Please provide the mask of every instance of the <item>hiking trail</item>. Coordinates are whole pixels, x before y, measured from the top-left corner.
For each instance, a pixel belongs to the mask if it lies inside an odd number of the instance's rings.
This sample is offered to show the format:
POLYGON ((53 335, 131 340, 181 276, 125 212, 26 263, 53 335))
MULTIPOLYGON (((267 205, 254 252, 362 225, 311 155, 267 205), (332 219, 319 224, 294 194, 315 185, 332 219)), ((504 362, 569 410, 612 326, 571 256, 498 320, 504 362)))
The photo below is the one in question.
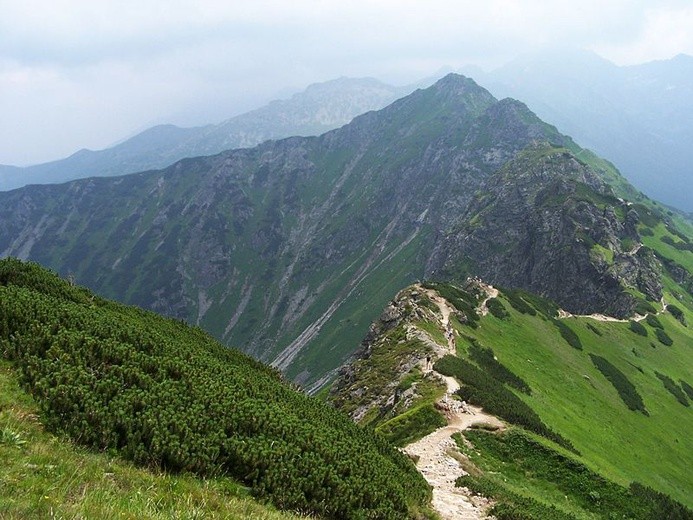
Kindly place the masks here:
MULTIPOLYGON (((481 408, 456 401, 449 397, 461 387, 455 378, 442 375, 428 366, 426 371, 433 372, 444 381, 447 387, 447 394, 437 402, 437 407, 444 409, 448 424, 404 448, 405 452, 417 459, 416 466, 433 489, 432 504, 443 520, 476 520, 488 518, 486 512, 491 506, 489 499, 475 495, 468 489, 454 486, 458 477, 467 474, 459 460, 465 458, 458 450, 452 435, 463 431, 476 424, 486 424, 502 430, 505 426, 497 417, 484 413, 481 408)), ((427 294, 439 307, 442 318, 441 322, 448 342, 449 353, 455 354, 455 343, 454 332, 449 323, 449 315, 453 312, 446 300, 433 291, 428 289, 427 294)), ((484 308, 487 300, 496 296, 498 291, 488 291, 488 298, 481 303, 484 308)))

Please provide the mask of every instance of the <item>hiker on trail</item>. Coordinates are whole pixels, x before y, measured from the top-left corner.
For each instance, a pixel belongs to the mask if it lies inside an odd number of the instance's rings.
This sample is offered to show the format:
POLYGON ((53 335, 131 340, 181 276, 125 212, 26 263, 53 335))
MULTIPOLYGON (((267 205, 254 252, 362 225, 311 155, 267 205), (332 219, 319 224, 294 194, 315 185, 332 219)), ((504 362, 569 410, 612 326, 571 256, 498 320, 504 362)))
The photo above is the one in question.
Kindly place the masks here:
POLYGON ((431 357, 430 355, 426 357, 426 363, 425 370, 428 371, 432 370, 432 362, 431 357))

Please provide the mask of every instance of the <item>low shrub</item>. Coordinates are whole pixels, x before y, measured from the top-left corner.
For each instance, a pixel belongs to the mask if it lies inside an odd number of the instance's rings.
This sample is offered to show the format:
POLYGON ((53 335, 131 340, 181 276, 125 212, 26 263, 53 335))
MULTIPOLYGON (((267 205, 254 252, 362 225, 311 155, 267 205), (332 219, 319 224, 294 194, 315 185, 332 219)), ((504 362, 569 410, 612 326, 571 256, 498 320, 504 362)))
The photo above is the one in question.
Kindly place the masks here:
POLYGON ((580 339, 574 331, 566 324, 562 321, 554 318, 553 323, 558 329, 561 335, 566 341, 569 345, 578 350, 584 350, 580 339))
POLYGON ((522 298, 517 290, 505 290, 504 288, 503 293, 504 295, 513 308, 517 311, 523 314, 527 314, 532 316, 536 316, 537 312, 533 307, 522 298))
POLYGON ((601 336, 603 335, 601 331, 593 325, 591 323, 587 323, 586 325, 588 329, 589 329, 596 334, 596 335, 601 336))
POLYGON ((634 310, 637 314, 644 315, 649 313, 653 313, 653 314, 657 312, 656 308, 650 303, 642 299, 638 299, 635 306, 634 310))
POLYGON ((654 236, 654 232, 651 228, 645 227, 644 227, 640 229, 640 235, 643 236, 654 236))
POLYGON ((557 443, 572 451, 576 451, 572 444, 544 424, 534 410, 499 381, 471 363, 455 356, 447 355, 437 361, 434 366, 435 370, 446 376, 455 377, 462 385, 457 394, 464 400, 481 407, 487 412, 498 416, 510 422, 524 427, 557 443))
POLYGON ((632 482, 629 488, 630 492, 635 499, 634 502, 641 504, 641 518, 648 519, 659 518, 669 520, 693 520, 693 511, 665 494, 636 482, 632 482))
POLYGON ((647 330, 642 324, 637 321, 633 320, 630 320, 629 325, 629 329, 633 332, 639 335, 646 337, 648 336, 647 330))
POLYGON ((645 319, 648 324, 649 325, 654 328, 658 329, 662 329, 664 328, 662 324, 658 318, 655 315, 651 314, 647 314, 645 319))
POLYGON ((664 235, 659 239, 663 242, 677 249, 677 250, 693 252, 693 244, 685 241, 674 241, 669 235, 664 235))
POLYGON ((620 370, 604 358, 593 354, 588 354, 596 367, 612 384, 621 398, 628 408, 634 411, 639 411, 646 415, 649 415, 640 396, 635 387, 620 370))
POLYGON ((499 362, 491 349, 481 346, 478 341, 473 339, 469 351, 471 359, 484 370, 493 377, 528 395, 531 395, 531 390, 529 386, 525 381, 499 362))
POLYGON ((403 446, 420 439, 439 428, 444 426, 448 423, 443 416, 434 408, 432 404, 426 404, 408 411, 382 424, 376 428, 376 431, 382 435, 390 442, 398 446, 403 446))
MULTIPOLYGON (((628 518, 634 520, 651 520, 655 518, 683 520, 690 520, 692 512, 683 505, 668 496, 636 483, 626 488, 604 478, 584 465, 538 442, 515 428, 499 434, 494 434, 478 430, 466 430, 464 435, 483 456, 486 461, 491 460, 513 474, 526 475, 528 479, 549 482, 572 502, 587 513, 584 517, 607 518, 628 518)), ((572 519, 576 517, 552 506, 548 506, 528 497, 519 495, 505 485, 505 481, 487 472, 477 476, 464 476, 457 479, 456 485, 466 487, 475 492, 494 499, 495 504, 490 512, 497 518, 512 519, 572 519)), ((457 438, 458 446, 462 440, 457 438)))
POLYGON ((456 479, 456 486, 465 487, 474 493, 488 497, 494 497, 495 503, 488 512, 498 520, 577 520, 577 517, 562 511, 554 506, 544 504, 532 498, 518 494, 486 477, 482 476, 477 477, 470 475, 465 475, 456 479))
POLYGON ((461 313, 467 318, 467 324, 473 328, 477 327, 480 318, 475 309, 479 302, 479 295, 470 293, 452 285, 444 283, 428 282, 423 284, 424 287, 435 290, 461 313))
POLYGON ((693 387, 683 380, 680 380, 680 383, 681 387, 689 398, 693 401, 693 387))
POLYGON ((65 434, 83 445, 117 454, 136 463, 175 472, 192 472, 204 477, 221 475, 232 477, 249 487, 254 495, 281 508, 331 518, 408 518, 411 505, 425 505, 430 499, 430 489, 409 459, 378 435, 353 423, 350 419, 320 401, 300 393, 281 381, 280 373, 235 350, 223 346, 197 328, 138 309, 98 299, 85 290, 75 288, 36 265, 5 259, 0 262, 0 352, 11 361, 39 405, 43 424, 51 431, 65 434))
POLYGON ((497 318, 504 320, 509 319, 510 315, 501 302, 498 298, 493 298, 487 301, 486 305, 490 313, 497 318))
POLYGON ((657 338, 659 342, 667 346, 669 346, 673 345, 673 341, 671 338, 664 330, 660 329, 655 329, 655 333, 657 338))
POLYGON ((559 308, 557 304, 551 300, 537 295, 521 289, 516 289, 515 292, 534 307, 538 312, 549 318, 557 317, 559 308))
POLYGON ((674 381, 669 377, 659 372, 655 371, 656 376, 661 380, 666 390, 670 392, 679 402, 681 404, 689 408, 689 401, 681 387, 674 381))
POLYGON ((670 305, 667 305, 667 311, 676 319, 682 324, 685 326, 686 322, 684 314, 682 310, 678 307, 672 304, 668 304, 670 305))

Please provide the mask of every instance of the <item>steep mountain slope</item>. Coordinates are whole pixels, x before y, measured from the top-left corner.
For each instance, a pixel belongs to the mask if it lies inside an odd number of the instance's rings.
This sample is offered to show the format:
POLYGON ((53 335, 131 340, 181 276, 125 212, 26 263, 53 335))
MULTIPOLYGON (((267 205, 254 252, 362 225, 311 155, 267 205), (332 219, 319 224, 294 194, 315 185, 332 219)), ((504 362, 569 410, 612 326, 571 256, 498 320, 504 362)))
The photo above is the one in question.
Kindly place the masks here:
POLYGON ((619 67, 593 53, 582 51, 567 51, 562 49, 522 57, 490 73, 474 76, 497 96, 511 96, 522 100, 543 119, 555 125, 583 145, 612 161, 634 185, 656 199, 689 212, 693 211, 692 199, 685 188, 692 183, 693 152, 689 144, 693 138, 693 56, 680 55, 668 60, 657 61, 635 66, 619 67))
POLYGON ((83 445, 116 454, 137 464, 176 473, 187 472, 203 477, 231 477, 251 489, 253 495, 290 511, 299 511, 337 519, 358 518, 405 519, 426 508, 431 491, 405 455, 318 400, 305 396, 280 380, 277 372, 232 349, 225 348, 200 330, 148 312, 103 300, 86 290, 62 280, 36 265, 8 259, 0 261, 0 353, 13 364, 24 387, 32 393, 39 405, 42 422, 53 432, 64 434, 83 445))
POLYGON ((0 195, 0 255, 34 259, 112 297, 197 323, 219 338, 277 366, 302 383, 318 381, 345 361, 383 304, 404 285, 440 271, 455 280, 473 274, 542 292, 573 312, 632 312, 640 298, 660 298, 658 275, 647 250, 635 255, 639 241, 633 213, 620 206, 609 210, 615 200, 601 178, 619 179, 617 172, 601 166, 598 174, 572 154, 590 156, 515 100, 497 100, 469 79, 451 74, 428 89, 420 90, 380 111, 365 114, 344 127, 315 138, 292 138, 209 157, 184 160, 164 170, 106 179, 89 179, 59 186, 35 186, 0 195), (555 245, 562 244, 561 260, 577 256, 583 263, 563 273, 557 264, 549 281, 515 263, 526 252, 513 246, 496 262, 479 261, 478 245, 512 242, 511 230, 536 258, 556 258, 555 245), (542 202, 540 219, 550 232, 538 241, 532 228, 518 229, 493 224, 499 218, 524 221, 536 211, 537 200, 542 202), (598 255, 601 248, 617 247, 615 267, 598 255), (496 200, 492 208, 484 210, 484 201, 496 200), (524 150, 518 160, 505 165, 524 150))
POLYGON ((584 314, 602 312, 619 317, 631 316, 635 309, 633 299, 623 286, 635 288, 654 301, 661 297, 661 284, 654 252, 641 246, 638 230, 639 216, 633 205, 608 194, 601 179, 588 167, 565 150, 540 148, 526 150, 492 176, 485 185, 485 190, 474 199, 443 242, 437 255, 445 261, 432 260, 433 269, 443 278, 451 279, 460 265, 503 286, 524 288, 569 304, 570 311, 584 314), (599 255, 598 251, 608 251, 608 258, 599 255))
POLYGON ((254 146, 267 140, 297 135, 317 135, 346 124, 355 116, 371 110, 379 109, 413 90, 409 87, 394 87, 370 78, 341 78, 314 85, 288 99, 274 101, 263 107, 216 124, 192 128, 182 128, 171 125, 162 125, 151 128, 113 147, 98 151, 82 150, 65 159, 23 168, 0 166, 0 190, 10 190, 29 184, 59 183, 74 179, 96 176, 112 176, 165 167, 182 158, 215 154, 228 149, 254 146))
POLYGON ((493 512, 497 518, 692 518, 693 512, 644 490, 645 484, 691 507, 693 484, 688 467, 691 445, 693 378, 690 324, 693 317, 693 297, 669 278, 662 303, 652 304, 649 313, 632 322, 595 316, 571 316, 549 301, 521 291, 498 290, 472 278, 461 288, 444 284, 421 284, 402 290, 373 325, 353 361, 342 369, 329 394, 329 400, 361 423, 369 425, 404 446, 437 431, 448 435, 431 435, 450 449, 453 427, 440 429, 440 422, 485 422, 481 429, 498 430, 475 408, 468 409, 462 399, 507 422, 503 432, 465 431, 458 442, 461 453, 443 460, 449 479, 465 473, 459 484, 469 489, 459 491, 471 497, 474 492, 493 497, 497 502, 493 512), (452 376, 460 389, 455 392, 448 381, 452 376))

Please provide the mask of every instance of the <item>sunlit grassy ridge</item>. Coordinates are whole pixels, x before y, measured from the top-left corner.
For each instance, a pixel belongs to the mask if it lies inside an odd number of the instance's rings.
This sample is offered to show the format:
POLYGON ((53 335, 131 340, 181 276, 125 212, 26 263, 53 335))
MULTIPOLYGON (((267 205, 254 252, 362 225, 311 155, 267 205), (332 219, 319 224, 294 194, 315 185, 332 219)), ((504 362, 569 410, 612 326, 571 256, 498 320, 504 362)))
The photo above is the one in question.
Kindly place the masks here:
MULTIPOLYGON (((691 450, 693 378, 691 329, 687 325, 693 318, 689 297, 683 289, 668 277, 663 300, 675 303, 676 311, 665 310, 660 302, 643 302, 653 313, 636 323, 645 330, 645 336, 633 332, 629 321, 605 321, 592 317, 572 317, 560 312, 556 304, 523 291, 504 290, 487 302, 488 314, 471 319, 469 305, 463 305, 462 289, 441 284, 426 284, 453 301, 449 304, 456 309, 448 319, 456 332, 456 356, 446 355, 433 365, 436 371, 457 378, 462 387, 458 396, 509 422, 518 436, 486 441, 481 432, 466 436, 475 446, 467 450, 477 468, 470 479, 462 483, 505 504, 494 511, 498 518, 574 519, 621 518, 648 518, 661 507, 677 512, 669 518, 691 518, 693 482, 688 466, 691 450), (660 342, 656 331, 664 331, 672 340, 670 345, 660 342), (553 471, 566 477, 558 486, 553 471), (509 459, 506 452, 517 452, 518 460, 509 459), (631 509, 641 512, 628 516, 631 509)), ((368 378, 380 373, 399 378, 400 388, 425 387, 430 376, 419 369, 429 351, 412 339, 424 335, 444 349, 443 321, 437 307, 415 287, 401 292, 394 306, 411 310, 412 319, 406 318, 375 342, 367 355, 353 363, 353 383, 332 394, 334 402, 349 409, 367 402, 378 386, 368 378), (409 358, 420 360, 407 373, 400 372, 409 358), (357 391, 362 383, 369 393, 357 391)), ((409 432, 398 432, 403 443, 418 439, 434 429, 439 422, 421 411, 440 395, 416 393, 408 409, 375 405, 363 418, 382 429, 409 423, 409 432)), ((466 299, 480 301, 472 288, 466 299)))
POLYGON ((353 424, 347 417, 285 385, 275 371, 234 350, 223 347, 200 330, 143 311, 102 300, 83 289, 71 285, 37 266, 9 259, 0 262, 0 337, 2 352, 17 368, 23 385, 33 392, 43 421, 50 430, 67 434, 82 444, 122 456, 142 465, 174 472, 192 472, 204 477, 231 476, 249 487, 254 495, 288 510, 308 512, 336 518, 406 518, 425 506, 431 496, 428 487, 409 460, 379 437, 353 424))
MULTIPOLYGON (((550 427, 573 444, 590 468, 623 485, 637 481, 664 492, 690 506, 693 481, 686 462, 693 448, 688 432, 693 431, 693 414, 668 391, 656 373, 661 373, 678 382, 690 383, 693 378, 691 331, 667 312, 657 317, 673 340, 672 346, 666 346, 655 339, 653 328, 645 324, 649 336, 644 337, 632 332, 627 323, 603 322, 588 318, 571 318, 563 320, 581 340, 583 351, 570 346, 550 319, 540 314, 533 316, 517 312, 508 302, 505 306, 511 315, 506 319, 499 319, 490 314, 482 318, 478 329, 467 329, 463 332, 493 350, 499 361, 525 380, 532 389, 532 396, 518 394, 550 427), (591 356, 599 356, 618 369, 641 396, 648 415, 630 410, 613 384, 593 363, 591 356)), ((462 337, 458 344, 458 354, 465 357, 469 348, 468 342, 462 337)), ((691 320, 691 311, 685 309, 686 319, 691 320)))

